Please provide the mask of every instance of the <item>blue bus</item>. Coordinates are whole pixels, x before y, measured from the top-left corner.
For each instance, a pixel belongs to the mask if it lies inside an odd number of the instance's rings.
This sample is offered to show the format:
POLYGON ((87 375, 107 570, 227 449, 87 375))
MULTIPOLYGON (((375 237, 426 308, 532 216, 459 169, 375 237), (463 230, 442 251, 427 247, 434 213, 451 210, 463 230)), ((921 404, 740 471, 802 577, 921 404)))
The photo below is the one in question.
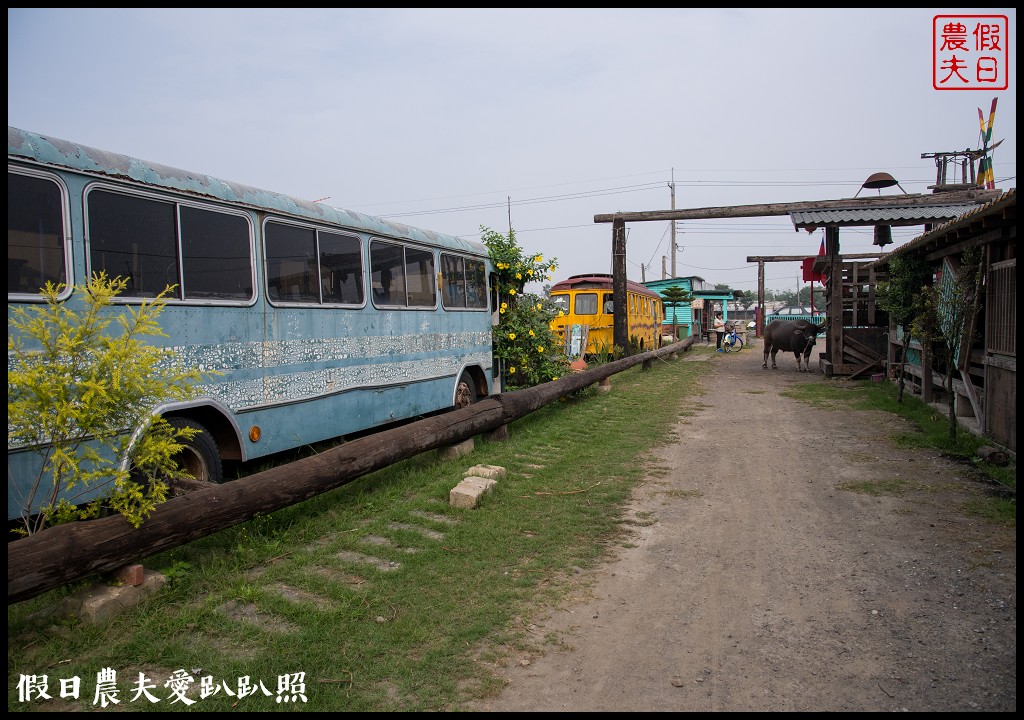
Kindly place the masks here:
MULTIPOLYGON (((152 408, 174 425, 195 427, 201 432, 183 449, 178 465, 200 481, 222 482, 224 461, 245 461, 464 405, 495 392, 491 328, 497 317, 490 291, 492 267, 485 245, 471 241, 8 127, 8 313, 20 305, 44 302, 39 290, 49 282, 66 286, 60 302, 77 303, 75 287, 96 274, 127 278, 127 289, 114 300, 121 311, 176 286, 158 321, 167 338, 155 338, 187 366, 217 371, 192 400, 152 408)), ((9 442, 9 520, 39 509, 26 506, 29 489, 41 466, 39 447, 11 447, 9 442)))

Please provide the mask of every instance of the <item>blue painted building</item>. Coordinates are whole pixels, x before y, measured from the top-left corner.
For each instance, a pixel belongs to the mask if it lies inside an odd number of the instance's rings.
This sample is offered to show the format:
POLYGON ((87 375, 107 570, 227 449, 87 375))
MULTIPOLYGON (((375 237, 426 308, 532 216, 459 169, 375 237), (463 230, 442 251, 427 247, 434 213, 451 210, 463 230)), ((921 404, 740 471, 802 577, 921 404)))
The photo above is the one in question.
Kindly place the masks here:
POLYGON ((705 280, 698 276, 688 276, 649 281, 644 283, 647 287, 660 295, 668 287, 679 287, 693 296, 693 300, 690 304, 673 308, 666 305, 663 326, 663 335, 671 336, 674 322, 679 339, 694 336, 702 336, 708 332, 715 312, 723 312, 723 318, 728 322, 728 303, 734 300, 736 293, 731 290, 718 290, 708 287, 705 280))

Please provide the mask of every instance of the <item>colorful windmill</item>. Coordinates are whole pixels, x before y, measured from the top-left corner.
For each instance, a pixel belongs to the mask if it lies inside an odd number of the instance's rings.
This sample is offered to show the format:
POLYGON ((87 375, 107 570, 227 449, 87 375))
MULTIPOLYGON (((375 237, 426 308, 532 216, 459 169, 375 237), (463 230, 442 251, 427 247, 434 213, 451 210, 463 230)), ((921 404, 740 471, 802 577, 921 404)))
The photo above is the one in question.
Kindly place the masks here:
POLYGON ((989 147, 991 139, 995 113, 998 98, 993 98, 988 121, 986 124, 982 109, 978 108, 980 127, 980 141, 982 145, 978 168, 977 179, 978 186, 987 189, 995 189, 993 165, 990 153, 1003 141, 1000 141, 989 147))

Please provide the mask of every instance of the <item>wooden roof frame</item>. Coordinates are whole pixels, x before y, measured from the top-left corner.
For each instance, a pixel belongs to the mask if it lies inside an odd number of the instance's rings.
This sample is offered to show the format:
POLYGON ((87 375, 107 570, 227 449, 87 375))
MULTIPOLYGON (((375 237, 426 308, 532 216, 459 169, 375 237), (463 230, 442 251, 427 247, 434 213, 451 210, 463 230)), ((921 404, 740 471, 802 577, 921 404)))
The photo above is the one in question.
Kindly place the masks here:
MULTIPOLYGON (((594 223, 612 223, 613 297, 617 306, 624 306, 626 299, 626 222, 639 222, 777 216, 787 215, 793 212, 851 209, 934 206, 964 203, 981 205, 999 197, 1002 191, 973 188, 972 189, 928 194, 905 194, 889 196, 762 204, 599 214, 594 216, 594 223)), ((826 255, 830 264, 840 262, 838 224, 826 227, 826 255)), ((628 326, 624 314, 615 314, 613 330, 613 344, 623 348, 628 347, 628 326)), ((763 305, 763 280, 759 280, 759 305, 763 305)), ((758 334, 763 330, 759 320, 758 334)))

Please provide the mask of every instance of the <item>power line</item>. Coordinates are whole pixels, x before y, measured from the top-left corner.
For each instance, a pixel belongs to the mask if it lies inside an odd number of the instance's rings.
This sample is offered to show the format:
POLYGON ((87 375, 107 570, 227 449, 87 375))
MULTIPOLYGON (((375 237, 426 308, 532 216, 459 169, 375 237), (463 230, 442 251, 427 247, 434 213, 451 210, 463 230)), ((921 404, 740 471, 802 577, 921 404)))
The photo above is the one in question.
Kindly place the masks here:
POLYGON ((518 206, 604 196, 614 194, 622 194, 650 190, 661 185, 657 183, 649 184, 563 194, 523 200, 505 201, 466 206, 399 213, 380 214, 379 217, 390 218, 423 215, 429 215, 452 212, 463 212, 472 210, 489 209, 506 206, 509 202, 518 206))
MULTIPOLYGON (((860 187, 863 181, 839 179, 833 180, 717 180, 701 179, 697 180, 680 180, 676 182, 692 188, 701 187, 729 187, 733 188, 756 187, 860 187)), ((604 196, 612 194, 620 194, 657 189, 663 185, 660 181, 647 183, 552 195, 513 201, 516 206, 604 196)), ((403 217, 491 209, 506 206, 507 200, 426 210, 384 214, 376 213, 381 217, 403 217)), ((478 193, 399 201, 353 204, 351 208, 407 204, 414 202, 428 202, 465 197, 475 197, 498 194, 494 192, 478 193)), ((572 182, 536 186, 507 191, 503 194, 525 190, 583 184, 594 180, 585 180, 572 182)), ((776 169, 772 170, 743 170, 734 172, 819 172, 825 169, 776 169)), ((929 178, 904 180, 906 184, 927 184, 933 180, 929 178)), ((651 175, 657 173, 640 173, 617 177, 634 177, 651 175)), ((855 169, 826 169, 830 171, 844 171, 859 170, 855 169)), ((708 173, 712 171, 692 170, 690 172, 708 173)))

